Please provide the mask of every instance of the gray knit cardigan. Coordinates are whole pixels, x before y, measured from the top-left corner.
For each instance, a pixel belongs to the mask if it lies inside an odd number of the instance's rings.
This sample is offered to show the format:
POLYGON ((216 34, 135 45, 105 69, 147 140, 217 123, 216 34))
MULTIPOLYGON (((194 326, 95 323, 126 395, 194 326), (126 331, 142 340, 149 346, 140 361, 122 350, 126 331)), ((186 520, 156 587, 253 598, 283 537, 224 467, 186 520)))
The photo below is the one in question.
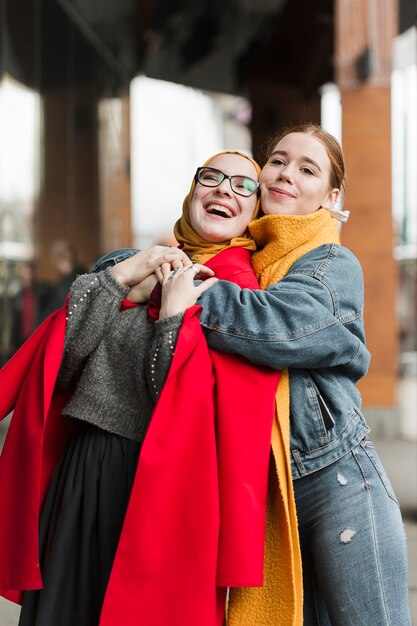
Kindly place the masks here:
POLYGON ((155 403, 165 381, 170 366, 183 316, 179 314, 156 322, 150 321, 146 304, 120 311, 121 303, 129 289, 116 281, 109 268, 100 273, 80 275, 72 284, 69 303, 63 358, 59 374, 59 381, 65 388, 75 384, 75 389, 63 412, 67 416, 89 422, 103 429, 139 442, 143 441, 155 403))

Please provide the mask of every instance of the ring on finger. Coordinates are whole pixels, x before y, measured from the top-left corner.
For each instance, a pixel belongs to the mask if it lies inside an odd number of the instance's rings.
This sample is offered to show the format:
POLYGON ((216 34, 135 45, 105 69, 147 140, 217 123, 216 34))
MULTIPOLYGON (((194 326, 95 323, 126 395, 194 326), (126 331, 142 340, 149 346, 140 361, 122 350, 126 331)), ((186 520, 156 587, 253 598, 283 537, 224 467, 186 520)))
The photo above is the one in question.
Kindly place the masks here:
POLYGON ((175 268, 175 269, 171 271, 171 275, 169 276, 168 280, 171 280, 175 274, 179 271, 179 268, 175 268))
POLYGON ((198 268, 196 268, 194 264, 192 265, 191 265, 187 268, 187 272, 190 268, 194 273, 195 274, 197 274, 199 272, 198 268))

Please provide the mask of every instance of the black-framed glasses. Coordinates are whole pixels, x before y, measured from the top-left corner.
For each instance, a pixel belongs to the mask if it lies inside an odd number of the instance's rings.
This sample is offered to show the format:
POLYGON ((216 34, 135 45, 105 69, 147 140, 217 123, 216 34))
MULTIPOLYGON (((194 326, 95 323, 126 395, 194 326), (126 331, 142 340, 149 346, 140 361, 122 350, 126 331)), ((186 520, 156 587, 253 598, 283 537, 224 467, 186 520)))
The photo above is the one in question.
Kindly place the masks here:
POLYGON ((229 179, 230 186, 233 192, 244 197, 249 197, 257 191, 259 187, 259 182, 247 176, 237 175, 230 176, 217 169, 209 167, 199 167, 196 172, 195 179, 198 182, 202 185, 208 187, 218 187, 225 179, 229 179))

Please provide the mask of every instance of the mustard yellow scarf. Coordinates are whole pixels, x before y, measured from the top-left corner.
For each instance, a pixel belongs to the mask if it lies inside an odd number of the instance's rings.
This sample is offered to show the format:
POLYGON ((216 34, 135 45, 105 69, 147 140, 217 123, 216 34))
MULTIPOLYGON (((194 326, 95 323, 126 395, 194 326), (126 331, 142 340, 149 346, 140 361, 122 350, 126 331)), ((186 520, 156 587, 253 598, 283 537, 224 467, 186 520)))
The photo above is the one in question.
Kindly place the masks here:
MULTIPOLYGON (((248 230, 240 236, 226 241, 216 243, 210 242, 202 238, 194 229, 191 224, 189 211, 195 188, 195 180, 193 180, 190 190, 183 202, 183 209, 181 218, 177 221, 174 227, 174 234, 176 239, 186 254, 191 258, 193 262, 205 263, 213 256, 225 249, 237 247, 245 248, 251 251, 256 250, 256 245, 248 230)), ((249 160, 254 165, 259 179, 260 171, 259 165, 254 160, 244 153, 237 151, 224 151, 210 157, 202 166, 205 167, 218 156, 222 154, 237 154, 249 160)), ((258 215, 260 208, 260 200, 258 198, 254 212, 253 219, 258 215)))
MULTIPOLYGON (((273 454, 269 481, 264 572, 264 583, 262 588, 231 589, 228 610, 228 626, 298 626, 303 624, 303 599, 301 558, 298 535, 296 510, 291 475, 289 439, 290 435, 289 382, 288 370, 284 370, 276 396, 276 417, 273 424, 271 443, 273 454)), ((250 233, 261 250, 253 254, 252 263, 261 285, 264 289, 284 278, 291 266, 306 253, 323 244, 340 243, 337 222, 326 209, 320 209, 312 214, 300 216, 290 215, 270 215, 251 222, 249 226, 250 233)))

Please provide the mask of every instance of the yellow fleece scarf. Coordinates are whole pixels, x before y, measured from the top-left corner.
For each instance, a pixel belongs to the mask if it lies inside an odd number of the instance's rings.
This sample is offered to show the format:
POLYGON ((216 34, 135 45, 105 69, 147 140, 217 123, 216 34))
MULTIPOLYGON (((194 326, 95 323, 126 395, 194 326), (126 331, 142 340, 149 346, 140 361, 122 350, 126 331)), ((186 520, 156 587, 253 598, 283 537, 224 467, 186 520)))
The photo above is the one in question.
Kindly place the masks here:
MULTIPOLYGON (((174 234, 176 239, 186 254, 195 262, 203 264, 215 255, 225 249, 238 247, 247 249, 251 251, 256 250, 256 245, 247 229, 241 236, 225 241, 216 243, 210 242, 202 238, 194 229, 191 224, 189 211, 195 188, 195 180, 193 180, 190 190, 183 202, 183 209, 181 218, 177 221, 174 227, 174 234)), ((254 166, 256 170, 258 179, 260 174, 260 167, 254 160, 244 153, 237 151, 224 151, 210 157, 203 165, 203 167, 208 166, 211 161, 218 156, 224 154, 237 154, 249 160, 254 166)), ((253 220, 258 215, 260 207, 260 201, 258 197, 253 216, 253 220)))
MULTIPOLYGON (((230 626, 301 626, 303 622, 303 600, 301 556, 298 536, 297 519, 290 465, 290 427, 289 376, 286 368, 280 381, 276 397, 276 413, 271 436, 272 458, 269 479, 263 588, 230 589, 227 624, 230 626)), ((263 289, 285 277, 291 266, 306 253, 323 244, 340 243, 337 222, 326 209, 320 209, 314 213, 302 216, 290 215, 268 215, 250 223, 249 230, 260 250, 252 256, 252 264, 263 289)))

